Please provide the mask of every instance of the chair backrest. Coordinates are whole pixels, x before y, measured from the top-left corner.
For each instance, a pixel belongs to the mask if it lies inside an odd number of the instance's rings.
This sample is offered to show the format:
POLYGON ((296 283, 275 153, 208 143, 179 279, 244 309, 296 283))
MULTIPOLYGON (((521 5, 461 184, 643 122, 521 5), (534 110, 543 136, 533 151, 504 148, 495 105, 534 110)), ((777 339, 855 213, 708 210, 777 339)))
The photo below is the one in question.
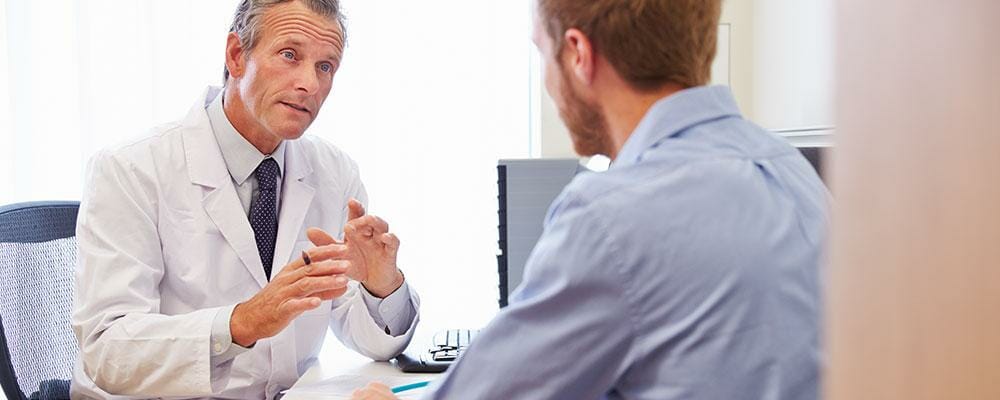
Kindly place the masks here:
POLYGON ((69 382, 79 350, 70 323, 73 294, 73 282, 77 259, 75 228, 79 202, 31 202, 0 207, 0 383, 8 400, 32 398, 51 399, 68 397, 69 382))

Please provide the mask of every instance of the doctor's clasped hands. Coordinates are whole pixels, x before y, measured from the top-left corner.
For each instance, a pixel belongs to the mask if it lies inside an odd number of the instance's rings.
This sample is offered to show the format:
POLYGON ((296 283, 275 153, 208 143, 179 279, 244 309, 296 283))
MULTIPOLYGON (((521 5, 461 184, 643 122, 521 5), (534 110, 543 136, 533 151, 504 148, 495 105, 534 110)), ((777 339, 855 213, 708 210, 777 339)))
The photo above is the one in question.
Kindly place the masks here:
POLYGON ((388 232, 388 223, 375 215, 366 215, 361 203, 353 198, 349 203, 349 219, 344 228, 344 241, 339 241, 319 228, 311 228, 306 232, 309 238, 317 247, 306 251, 309 258, 309 265, 302 256, 293 260, 259 292, 247 301, 237 305, 233 312, 230 326, 233 342, 245 347, 251 347, 259 340, 274 336, 283 330, 300 314, 320 306, 323 301, 338 298, 347 292, 349 280, 354 280, 362 284, 372 295, 383 298, 395 292, 402 284, 404 279, 395 262, 400 240, 393 234, 388 232))
POLYGON ((312 260, 341 260, 348 261, 346 274, 350 278, 361 283, 369 293, 379 298, 383 298, 393 293, 402 285, 404 278, 396 263, 397 254, 400 242, 394 234, 390 233, 388 224, 382 219, 373 215, 367 215, 363 205, 355 199, 351 199, 348 203, 349 218, 344 227, 344 242, 339 241, 320 229, 311 227, 307 232, 310 241, 318 247, 309 251, 309 255, 312 260))

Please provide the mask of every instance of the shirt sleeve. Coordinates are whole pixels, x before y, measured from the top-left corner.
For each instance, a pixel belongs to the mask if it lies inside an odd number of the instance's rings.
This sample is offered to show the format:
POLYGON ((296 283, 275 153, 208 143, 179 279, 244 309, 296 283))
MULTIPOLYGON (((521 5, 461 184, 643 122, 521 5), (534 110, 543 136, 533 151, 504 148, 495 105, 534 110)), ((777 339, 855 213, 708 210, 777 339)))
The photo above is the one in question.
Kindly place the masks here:
POLYGON ((369 312, 377 325, 385 330, 387 334, 394 336, 398 336, 404 333, 410 327, 415 316, 415 309, 412 303, 408 283, 404 281, 398 289, 388 296, 384 298, 379 298, 370 293, 367 289, 362 286, 361 291, 364 302, 369 312))
POLYGON ((476 338, 445 377, 433 387, 432 399, 473 399, 546 398, 589 399, 604 397, 624 373, 633 350, 637 319, 625 296, 628 281, 622 276, 621 260, 614 257, 620 250, 608 223, 601 218, 601 207, 588 207, 578 204, 556 205, 543 234, 526 264, 524 280, 511 297, 511 302, 476 338))
POLYGON ((232 305, 218 310, 214 319, 212 327, 210 357, 213 371, 230 361, 238 355, 248 351, 249 349, 232 342, 231 329, 231 317, 236 305, 232 305))

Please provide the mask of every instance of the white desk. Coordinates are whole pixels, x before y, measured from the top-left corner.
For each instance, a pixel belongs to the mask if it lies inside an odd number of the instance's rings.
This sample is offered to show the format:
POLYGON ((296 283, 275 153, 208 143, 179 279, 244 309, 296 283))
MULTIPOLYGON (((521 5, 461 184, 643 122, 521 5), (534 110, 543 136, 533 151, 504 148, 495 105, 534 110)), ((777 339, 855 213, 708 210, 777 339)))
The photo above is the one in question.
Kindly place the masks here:
MULTIPOLYGON (((434 380, 439 379, 443 374, 424 374, 404 373, 388 362, 375 362, 344 347, 333 334, 329 332, 324 348, 315 364, 293 385, 292 390, 339 376, 352 375, 370 377, 376 380, 380 378, 410 378, 415 381, 434 380)), ((419 326, 409 349, 426 349, 435 331, 419 326)), ((339 399, 343 397, 300 394, 289 392, 281 400, 289 400, 339 399)))

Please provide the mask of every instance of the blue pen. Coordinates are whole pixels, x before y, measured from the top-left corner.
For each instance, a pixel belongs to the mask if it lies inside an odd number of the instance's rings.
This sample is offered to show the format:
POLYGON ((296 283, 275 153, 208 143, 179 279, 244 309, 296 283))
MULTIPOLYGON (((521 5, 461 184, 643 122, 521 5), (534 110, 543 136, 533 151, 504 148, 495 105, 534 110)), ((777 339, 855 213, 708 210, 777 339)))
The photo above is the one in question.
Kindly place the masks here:
POLYGON ((419 382, 395 387, 391 388, 392 393, 398 393, 406 391, 420 388, 428 386, 432 381, 422 381, 424 382, 419 382))

